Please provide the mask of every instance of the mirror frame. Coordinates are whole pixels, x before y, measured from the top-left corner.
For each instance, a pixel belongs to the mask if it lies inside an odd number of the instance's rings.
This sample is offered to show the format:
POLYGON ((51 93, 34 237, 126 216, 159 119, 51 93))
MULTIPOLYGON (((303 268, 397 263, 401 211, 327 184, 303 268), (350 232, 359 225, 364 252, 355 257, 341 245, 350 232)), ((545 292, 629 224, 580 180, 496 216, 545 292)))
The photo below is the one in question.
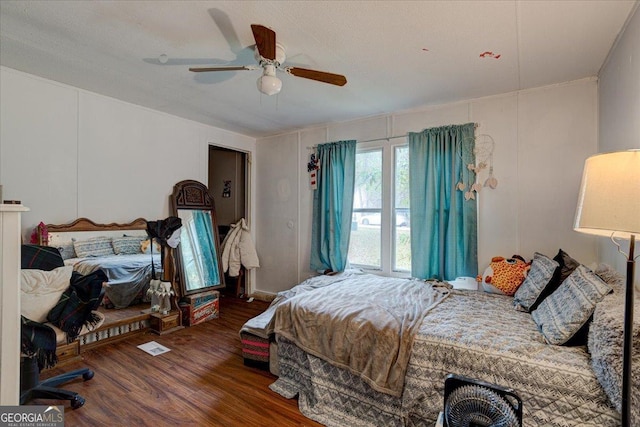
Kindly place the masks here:
POLYGON ((171 197, 171 207, 174 215, 179 217, 178 212, 179 209, 188 210, 208 210, 212 221, 213 239, 217 257, 220 282, 219 284, 200 288, 193 290, 186 290, 185 271, 184 273, 181 245, 176 246, 177 255, 175 259, 178 276, 180 282, 179 287, 182 296, 189 295, 225 287, 224 273, 222 267, 219 237, 215 207, 213 199, 210 195, 207 186, 195 180, 184 180, 174 185, 173 193, 171 197))

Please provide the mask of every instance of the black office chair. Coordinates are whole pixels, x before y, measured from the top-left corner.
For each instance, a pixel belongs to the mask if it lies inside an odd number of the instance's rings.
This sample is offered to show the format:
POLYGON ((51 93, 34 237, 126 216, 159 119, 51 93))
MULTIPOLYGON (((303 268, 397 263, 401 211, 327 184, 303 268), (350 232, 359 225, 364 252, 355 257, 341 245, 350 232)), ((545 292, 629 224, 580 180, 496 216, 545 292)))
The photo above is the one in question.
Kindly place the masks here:
MULTIPOLYGON (((71 409, 76 409, 84 405, 85 399, 77 393, 58 388, 58 386, 80 377, 85 381, 92 379, 95 373, 87 368, 79 369, 40 381, 40 371, 44 368, 52 367, 56 362, 55 349, 57 345, 70 342, 82 335, 98 328, 104 321, 104 316, 96 311, 104 294, 103 284, 107 279, 101 269, 89 275, 83 276, 73 271, 68 287, 53 307, 45 307, 49 322, 42 324, 22 317, 22 350, 20 383, 21 387, 20 404, 23 405, 34 399, 70 400, 71 409), (72 313, 83 312, 82 316, 69 315, 72 313), (80 304, 81 309, 77 309, 80 304)), ((22 245, 22 269, 32 269, 48 271, 64 266, 63 260, 56 248, 34 245, 22 245)))

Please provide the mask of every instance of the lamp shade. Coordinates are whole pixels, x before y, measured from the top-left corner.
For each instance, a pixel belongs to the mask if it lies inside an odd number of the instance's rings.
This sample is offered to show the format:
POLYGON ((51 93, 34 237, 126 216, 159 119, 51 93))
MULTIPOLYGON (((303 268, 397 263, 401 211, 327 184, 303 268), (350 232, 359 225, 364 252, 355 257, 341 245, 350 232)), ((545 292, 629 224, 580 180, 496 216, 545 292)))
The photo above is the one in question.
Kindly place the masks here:
POLYGON ((630 150, 596 155, 588 158, 585 163, 576 212, 574 231, 604 236, 610 236, 614 231, 617 238, 629 239, 632 234, 640 235, 640 150, 630 150))

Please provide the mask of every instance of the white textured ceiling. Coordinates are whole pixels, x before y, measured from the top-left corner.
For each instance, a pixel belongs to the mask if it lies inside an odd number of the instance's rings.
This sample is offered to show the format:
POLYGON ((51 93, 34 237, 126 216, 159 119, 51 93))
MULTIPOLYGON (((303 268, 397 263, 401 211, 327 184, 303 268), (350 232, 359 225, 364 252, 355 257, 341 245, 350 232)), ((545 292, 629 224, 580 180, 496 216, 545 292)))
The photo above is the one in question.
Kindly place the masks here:
POLYGON ((636 2, 612 0, 498 1, 67 1, 0 1, 0 61, 1 65, 186 118, 255 137, 271 135, 307 126, 380 114, 596 76, 614 42, 636 2), (269 97, 258 92, 255 82, 261 71, 190 73, 189 66, 224 65, 255 65, 251 24, 270 26, 286 49, 286 64, 343 74, 349 82, 342 88, 277 72, 284 85, 279 95, 269 97), (157 60, 162 53, 169 57, 166 65, 157 60))

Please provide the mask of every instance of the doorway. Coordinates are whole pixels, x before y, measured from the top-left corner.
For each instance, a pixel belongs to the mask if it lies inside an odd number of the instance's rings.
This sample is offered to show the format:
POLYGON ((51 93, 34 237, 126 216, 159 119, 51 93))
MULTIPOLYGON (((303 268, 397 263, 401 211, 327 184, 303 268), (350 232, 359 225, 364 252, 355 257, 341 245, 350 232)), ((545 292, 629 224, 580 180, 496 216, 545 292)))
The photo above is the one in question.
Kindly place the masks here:
MULTIPOLYGON (((218 146, 210 145, 208 156, 208 187, 215 204, 218 229, 221 245, 230 229, 230 225, 236 223, 243 218, 248 219, 249 178, 248 153, 218 146)), ((230 277, 225 273, 226 288, 222 290, 223 294, 239 297, 245 297, 249 290, 248 277, 245 270, 241 268, 239 277, 230 277)))

